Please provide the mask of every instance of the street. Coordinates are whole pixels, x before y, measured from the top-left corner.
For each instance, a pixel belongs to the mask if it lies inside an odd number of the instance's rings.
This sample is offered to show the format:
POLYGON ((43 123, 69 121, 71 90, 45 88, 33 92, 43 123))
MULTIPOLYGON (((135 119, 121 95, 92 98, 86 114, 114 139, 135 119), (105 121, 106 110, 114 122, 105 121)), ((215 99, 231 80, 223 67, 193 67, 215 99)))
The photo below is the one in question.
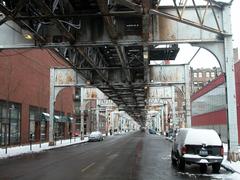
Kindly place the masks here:
POLYGON ((222 167, 219 175, 212 175, 210 166, 206 175, 200 175, 199 172, 198 166, 186 167, 186 172, 182 173, 178 172, 171 164, 170 156, 171 148, 171 142, 158 135, 152 135, 140 132, 135 132, 122 135, 118 135, 107 137, 101 142, 84 143, 56 149, 34 154, 20 156, 15 158, 0 160, 0 170, 1 168, 0 179, 3 180, 15 179, 24 180, 32 179, 41 180, 58 180, 73 180, 77 179, 96 180, 128 180, 141 180, 176 179, 197 178, 210 179, 213 177, 227 177, 230 172, 226 172, 222 167))

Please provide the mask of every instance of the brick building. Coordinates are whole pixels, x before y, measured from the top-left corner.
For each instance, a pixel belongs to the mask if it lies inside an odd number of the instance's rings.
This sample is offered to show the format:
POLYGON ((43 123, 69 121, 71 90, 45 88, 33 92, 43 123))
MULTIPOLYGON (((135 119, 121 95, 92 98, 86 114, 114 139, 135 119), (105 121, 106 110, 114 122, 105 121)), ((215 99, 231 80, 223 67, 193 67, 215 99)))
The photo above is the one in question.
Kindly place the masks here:
MULTIPOLYGON (((30 133, 34 142, 44 141, 48 141, 48 128, 49 96, 49 71, 50 67, 67 67, 67 65, 58 57, 49 50, 37 49, 26 49, 22 50, 5 50, 0 52, 0 80, 1 84, 0 89, 0 145, 5 145, 24 144, 29 142, 30 133)), ((55 136, 64 138, 68 137, 70 131, 75 129, 72 120, 74 106, 72 96, 74 92, 74 88, 64 88, 57 97, 55 105, 55 136)))
POLYGON ((212 68, 203 68, 191 69, 192 88, 192 92, 195 92, 200 89, 207 84, 217 77, 221 74, 221 69, 219 67, 216 67, 212 68))

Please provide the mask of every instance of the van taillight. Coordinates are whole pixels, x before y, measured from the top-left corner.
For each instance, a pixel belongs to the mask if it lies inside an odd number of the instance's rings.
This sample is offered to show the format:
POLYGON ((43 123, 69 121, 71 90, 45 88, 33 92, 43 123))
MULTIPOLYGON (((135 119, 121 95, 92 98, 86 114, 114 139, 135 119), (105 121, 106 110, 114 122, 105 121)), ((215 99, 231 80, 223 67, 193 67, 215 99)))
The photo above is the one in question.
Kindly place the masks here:
POLYGON ((220 155, 223 156, 224 154, 224 148, 222 146, 220 149, 220 155))
POLYGON ((184 145, 181 149, 181 153, 184 154, 188 153, 187 152, 187 147, 185 146, 184 145))

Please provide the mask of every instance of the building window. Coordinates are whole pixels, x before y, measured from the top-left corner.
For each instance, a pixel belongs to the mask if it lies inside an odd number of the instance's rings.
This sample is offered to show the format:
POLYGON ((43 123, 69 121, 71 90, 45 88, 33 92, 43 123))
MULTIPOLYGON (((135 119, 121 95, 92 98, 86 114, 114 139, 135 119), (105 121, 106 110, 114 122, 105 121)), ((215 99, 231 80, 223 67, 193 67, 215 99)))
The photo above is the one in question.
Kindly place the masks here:
POLYGON ((198 85, 198 82, 194 82, 194 85, 198 85))
POLYGON ((29 106, 29 137, 33 138, 32 139, 32 141, 38 142, 41 141, 45 141, 46 133, 46 129, 43 129, 41 128, 42 124, 45 124, 44 119, 42 117, 42 113, 45 112, 46 112, 46 108, 37 107, 33 106, 29 106))
POLYGON ((202 72, 199 72, 198 75, 199 78, 203 77, 202 76, 202 72))
POLYGON ((214 78, 215 76, 215 72, 211 72, 211 77, 214 78))
POLYGON ((197 74, 198 73, 194 72, 194 78, 197 78, 197 74))
POLYGON ((0 101, 0 145, 10 145, 19 144, 20 142, 20 119, 21 105, 16 103, 3 101, 0 101))
POLYGON ((206 77, 209 78, 210 76, 210 72, 206 72, 206 77))

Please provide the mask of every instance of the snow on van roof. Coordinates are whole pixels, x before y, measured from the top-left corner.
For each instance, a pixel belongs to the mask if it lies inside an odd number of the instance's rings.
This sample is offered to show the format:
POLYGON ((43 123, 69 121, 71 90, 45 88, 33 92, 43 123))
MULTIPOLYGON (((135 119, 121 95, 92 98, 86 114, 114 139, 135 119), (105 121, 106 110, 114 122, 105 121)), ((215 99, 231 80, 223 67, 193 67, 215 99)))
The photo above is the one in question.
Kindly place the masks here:
POLYGON ((185 144, 194 145, 200 145, 204 144, 208 145, 221 146, 222 144, 221 140, 216 131, 211 129, 192 129, 190 128, 185 130, 187 130, 186 140, 185 138, 185 144))

